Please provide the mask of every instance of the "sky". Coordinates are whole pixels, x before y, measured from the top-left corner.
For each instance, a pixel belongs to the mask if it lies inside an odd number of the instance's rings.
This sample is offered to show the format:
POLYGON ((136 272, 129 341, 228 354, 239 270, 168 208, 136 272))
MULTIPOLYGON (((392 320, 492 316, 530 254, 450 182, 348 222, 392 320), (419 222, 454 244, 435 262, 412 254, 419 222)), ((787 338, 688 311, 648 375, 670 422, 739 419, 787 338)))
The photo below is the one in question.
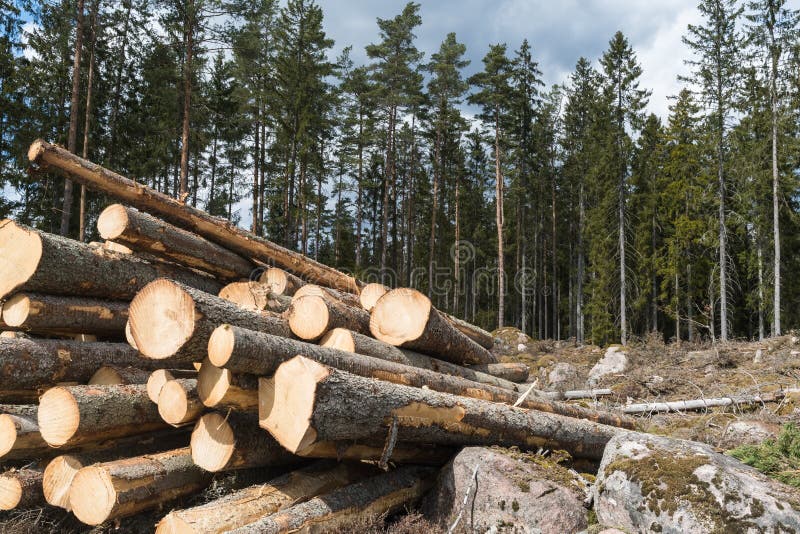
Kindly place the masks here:
MULTIPOLYGON (((458 41, 466 44, 470 65, 466 70, 468 75, 480 70, 489 45, 504 42, 508 44, 510 57, 525 37, 529 40, 547 85, 566 82, 579 57, 584 56, 596 64, 615 32, 621 29, 634 49, 643 68, 640 87, 653 90, 647 110, 664 118, 668 115, 669 96, 677 94, 679 87, 677 76, 688 72, 683 60, 692 55, 682 41, 688 25, 701 23, 696 0, 419 0, 422 25, 417 30, 417 47, 429 57, 438 47, 448 32, 455 32, 458 41)), ((391 18, 400 13, 406 4, 406 0, 317 0, 324 12, 326 33, 336 41, 335 48, 336 54, 347 45, 353 45, 352 57, 358 65, 367 62, 364 46, 379 40, 376 18, 391 18)), ((800 4, 800 0, 791 0, 789 4, 800 4)))

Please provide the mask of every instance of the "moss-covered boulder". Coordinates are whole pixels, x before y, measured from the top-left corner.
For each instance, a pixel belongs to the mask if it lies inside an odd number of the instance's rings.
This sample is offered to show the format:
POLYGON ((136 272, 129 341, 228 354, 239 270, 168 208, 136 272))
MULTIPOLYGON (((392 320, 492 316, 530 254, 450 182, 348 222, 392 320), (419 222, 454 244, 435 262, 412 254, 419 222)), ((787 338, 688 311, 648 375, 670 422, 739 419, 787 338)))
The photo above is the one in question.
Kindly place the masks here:
POLYGON ((772 479, 732 458, 715 452, 711 447, 700 443, 634 432, 617 435, 607 446, 594 488, 595 513, 600 524, 619 528, 627 532, 649 532, 680 533, 691 532, 720 533, 800 532, 800 492, 772 479))
POLYGON ((586 483, 580 476, 545 457, 502 448, 469 447, 462 450, 441 472, 434 488, 423 501, 423 513, 447 530, 460 515, 458 531, 479 532, 535 532, 543 534, 559 534, 584 531, 588 526, 587 511, 583 505, 586 483))

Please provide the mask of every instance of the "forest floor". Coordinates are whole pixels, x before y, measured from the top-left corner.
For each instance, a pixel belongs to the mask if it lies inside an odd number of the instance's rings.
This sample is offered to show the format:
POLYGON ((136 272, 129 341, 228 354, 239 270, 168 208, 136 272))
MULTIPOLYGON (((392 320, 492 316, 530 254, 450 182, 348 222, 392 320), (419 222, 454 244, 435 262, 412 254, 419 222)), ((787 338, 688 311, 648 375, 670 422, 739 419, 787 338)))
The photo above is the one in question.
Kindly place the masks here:
MULTIPOLYGON (((665 344, 654 337, 636 341, 621 349, 628 357, 628 367, 624 372, 603 377, 594 387, 612 389, 614 395, 592 400, 577 401, 588 407, 616 409, 630 403, 683 400, 761 394, 800 387, 800 338, 792 334, 759 342, 733 342, 715 345, 698 343, 665 344)), ((699 411, 655 414, 639 417, 641 429, 648 432, 704 442, 725 451, 737 444, 726 433, 732 422, 739 421, 755 421, 776 435, 781 424, 800 421, 800 393, 788 395, 778 402, 730 406, 699 411)), ((606 353, 607 348, 591 345, 579 346, 569 341, 533 340, 516 329, 506 328, 494 332, 498 340, 493 351, 504 361, 522 361, 531 367, 530 381, 539 389, 548 389, 550 373, 559 362, 574 367, 573 379, 561 389, 586 389, 590 370, 606 353)), ((150 532, 168 510, 154 510, 92 529, 79 523, 71 514, 50 508, 0 514, 0 533, 48 532, 69 533, 129 533, 150 532)), ((424 531, 434 534, 441 530, 413 513, 386 523, 381 520, 368 520, 357 529, 365 534, 401 534, 424 531)), ((226 485, 217 483, 191 498, 172 504, 169 508, 180 508, 200 504, 221 496, 219 488, 226 485)), ((240 477, 236 472, 222 476, 240 477)))

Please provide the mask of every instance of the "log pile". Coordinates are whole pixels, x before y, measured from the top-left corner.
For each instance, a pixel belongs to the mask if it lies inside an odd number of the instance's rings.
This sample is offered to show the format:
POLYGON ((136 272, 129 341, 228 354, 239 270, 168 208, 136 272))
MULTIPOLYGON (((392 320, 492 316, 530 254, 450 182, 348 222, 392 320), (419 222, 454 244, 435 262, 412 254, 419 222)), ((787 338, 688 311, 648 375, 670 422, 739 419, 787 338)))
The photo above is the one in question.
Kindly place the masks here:
POLYGON ((620 413, 590 409, 542 396, 527 385, 527 366, 497 362, 491 334, 436 309, 428 298, 412 289, 369 284, 286 249, 40 140, 28 152, 35 172, 53 171, 125 203, 110 205, 98 219, 98 232, 107 243, 93 247, 7 221, 0 222, 0 292, 2 329, 25 334, 0 338, 0 403, 0 480, 0 505, 7 508, 48 504, 65 509, 90 526, 154 509, 165 509, 157 532, 283 532, 289 529, 340 529, 358 516, 387 514, 421 497, 458 446, 470 444, 517 446, 524 449, 561 448, 580 458, 598 459, 606 442, 622 428, 634 428, 634 421, 620 413), (237 489, 210 503, 168 512, 176 499, 201 491, 220 473, 235 470, 261 477, 258 484, 237 489))

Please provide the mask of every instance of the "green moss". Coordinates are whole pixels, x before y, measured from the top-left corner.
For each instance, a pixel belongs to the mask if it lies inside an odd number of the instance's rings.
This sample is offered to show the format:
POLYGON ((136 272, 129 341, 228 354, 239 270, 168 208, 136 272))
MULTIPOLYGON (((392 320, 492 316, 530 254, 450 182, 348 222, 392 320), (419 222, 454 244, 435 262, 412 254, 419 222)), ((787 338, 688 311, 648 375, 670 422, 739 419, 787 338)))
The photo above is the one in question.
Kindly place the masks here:
POLYGON ((506 503, 505 500, 501 500, 499 504, 500 510, 503 511, 505 510, 506 503))
POLYGON ((518 480, 517 485, 519 487, 520 491, 525 492, 525 493, 530 492, 530 486, 528 482, 526 481, 519 481, 518 480))
POLYGON ((512 502, 512 509, 515 513, 516 512, 518 511, 520 507, 518 502, 515 498, 512 502))
POLYGON ((793 422, 783 426, 777 439, 765 440, 761 445, 744 445, 726 452, 731 456, 757 469, 767 475, 789 485, 800 487, 800 429, 793 422))

